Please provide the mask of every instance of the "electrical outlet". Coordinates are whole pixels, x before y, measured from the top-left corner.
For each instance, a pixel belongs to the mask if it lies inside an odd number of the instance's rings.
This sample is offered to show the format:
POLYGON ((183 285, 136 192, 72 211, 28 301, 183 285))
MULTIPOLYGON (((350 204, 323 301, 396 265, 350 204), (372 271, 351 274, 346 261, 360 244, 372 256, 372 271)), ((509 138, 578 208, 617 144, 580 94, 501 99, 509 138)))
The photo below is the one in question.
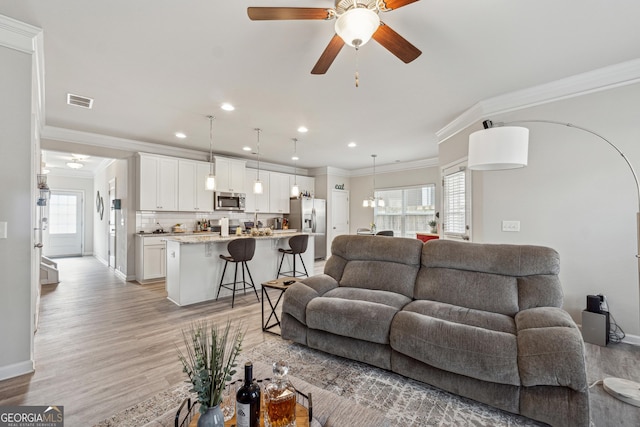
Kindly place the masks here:
POLYGON ((502 231, 505 232, 519 232, 520 230, 520 221, 508 220, 503 220, 502 223, 502 231))

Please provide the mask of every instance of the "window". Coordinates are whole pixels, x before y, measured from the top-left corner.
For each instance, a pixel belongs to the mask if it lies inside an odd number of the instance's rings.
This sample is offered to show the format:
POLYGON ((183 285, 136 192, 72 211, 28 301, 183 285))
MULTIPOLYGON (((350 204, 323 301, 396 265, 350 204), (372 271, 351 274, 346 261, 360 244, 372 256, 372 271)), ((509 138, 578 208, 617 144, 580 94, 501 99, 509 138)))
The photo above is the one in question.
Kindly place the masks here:
POLYGON ((431 228, 428 223, 435 219, 435 184, 425 185, 426 186, 399 189, 380 190, 375 192, 375 197, 384 199, 385 206, 375 208, 374 217, 375 224, 378 231, 385 230, 392 230, 395 236, 408 237, 415 238, 417 232, 429 232, 431 228))
POLYGON ((53 194, 52 192, 50 200, 50 227, 49 234, 71 234, 76 233, 78 228, 77 225, 77 208, 78 198, 76 195, 60 194, 53 194))
POLYGON ((470 174, 465 164, 458 164, 443 170, 443 217, 442 225, 445 238, 469 240, 470 236, 470 214, 471 210, 470 197, 470 174))

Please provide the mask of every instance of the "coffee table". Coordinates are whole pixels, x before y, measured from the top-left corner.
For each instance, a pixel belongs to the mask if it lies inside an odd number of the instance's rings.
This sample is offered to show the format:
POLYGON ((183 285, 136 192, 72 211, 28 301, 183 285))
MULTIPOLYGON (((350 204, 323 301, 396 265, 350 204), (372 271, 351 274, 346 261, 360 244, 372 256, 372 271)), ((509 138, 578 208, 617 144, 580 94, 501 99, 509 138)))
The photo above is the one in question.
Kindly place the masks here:
POLYGON ((262 292, 262 328, 263 332, 269 332, 280 336, 277 332, 273 332, 272 329, 280 325, 280 320, 277 314, 276 310, 284 294, 290 285, 285 285, 285 282, 292 281, 296 282, 301 280, 301 278, 291 277, 280 277, 280 278, 265 282, 261 284, 262 292), (278 291, 277 295, 277 299, 274 305, 268 291, 270 289, 274 289, 278 291), (265 322, 265 299, 268 303, 270 308, 270 312, 268 317, 265 322))
MULTIPOLYGON (((296 427, 310 427, 310 421, 312 418, 312 407, 311 392, 307 395, 300 392, 301 391, 297 391, 296 416, 296 427)), ((191 405, 190 401, 186 404, 188 405, 186 416, 183 418, 180 417, 181 410, 186 403, 186 399, 176 415, 175 422, 176 427, 182 426, 197 427, 197 425, 200 413, 196 411, 197 404, 191 405), (178 421, 182 418, 182 422, 178 421)), ((224 423, 225 427, 236 427, 236 416, 235 415, 229 420, 224 423)), ((264 426, 264 411, 261 407, 260 416, 260 426, 264 426)))

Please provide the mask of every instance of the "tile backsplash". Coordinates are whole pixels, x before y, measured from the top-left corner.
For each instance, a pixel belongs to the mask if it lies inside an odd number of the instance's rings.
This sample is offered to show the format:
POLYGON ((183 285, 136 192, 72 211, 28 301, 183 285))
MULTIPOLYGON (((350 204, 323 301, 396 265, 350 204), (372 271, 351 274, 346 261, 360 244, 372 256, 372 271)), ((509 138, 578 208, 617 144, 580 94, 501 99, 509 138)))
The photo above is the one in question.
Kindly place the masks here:
MULTIPOLYGON (((141 232, 152 232, 160 228, 171 232, 171 228, 177 224, 181 224, 186 231, 194 231, 198 221, 212 220, 215 225, 219 219, 225 217, 229 218, 230 225, 240 225, 246 222, 254 221, 254 213, 234 213, 230 212, 224 213, 196 213, 174 212, 136 212, 136 233, 141 232)), ((268 218, 283 217, 276 214, 258 214, 258 218, 266 227, 268 218)))

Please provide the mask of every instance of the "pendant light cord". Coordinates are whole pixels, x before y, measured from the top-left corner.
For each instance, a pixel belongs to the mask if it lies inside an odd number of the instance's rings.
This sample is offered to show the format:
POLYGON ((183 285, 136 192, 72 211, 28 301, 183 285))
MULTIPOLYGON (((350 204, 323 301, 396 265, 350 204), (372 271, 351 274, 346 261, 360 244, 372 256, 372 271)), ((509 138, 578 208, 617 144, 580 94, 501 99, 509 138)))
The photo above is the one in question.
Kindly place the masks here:
POLYGON ((210 123, 210 130, 209 134, 210 146, 210 155, 209 159, 210 165, 210 175, 213 175, 213 130, 213 121, 215 117, 211 115, 209 116, 208 116, 210 123))
POLYGON ((260 178, 260 135, 261 129, 259 128, 254 128, 257 133, 257 180, 261 179, 260 178))

